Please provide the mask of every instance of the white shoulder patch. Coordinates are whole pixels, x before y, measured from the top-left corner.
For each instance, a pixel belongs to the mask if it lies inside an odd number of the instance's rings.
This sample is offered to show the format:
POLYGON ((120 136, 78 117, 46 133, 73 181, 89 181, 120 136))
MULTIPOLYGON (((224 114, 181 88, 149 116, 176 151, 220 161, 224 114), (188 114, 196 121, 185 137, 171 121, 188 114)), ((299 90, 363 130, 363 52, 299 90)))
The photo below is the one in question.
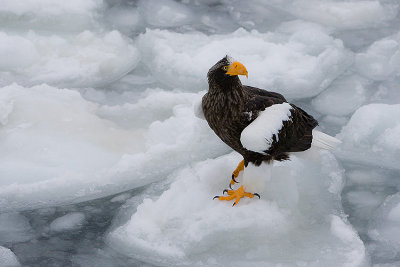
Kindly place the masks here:
POLYGON ((275 135, 278 141, 278 133, 281 129, 284 121, 290 120, 292 106, 287 103, 273 105, 260 112, 258 117, 242 131, 240 140, 242 144, 246 149, 257 152, 262 153, 270 148, 273 140, 273 135, 275 135))
POLYGON ((194 102, 194 107, 193 105, 194 111, 195 116, 201 119, 205 120, 205 117, 203 112, 202 103, 202 98, 199 99, 201 100, 194 102))

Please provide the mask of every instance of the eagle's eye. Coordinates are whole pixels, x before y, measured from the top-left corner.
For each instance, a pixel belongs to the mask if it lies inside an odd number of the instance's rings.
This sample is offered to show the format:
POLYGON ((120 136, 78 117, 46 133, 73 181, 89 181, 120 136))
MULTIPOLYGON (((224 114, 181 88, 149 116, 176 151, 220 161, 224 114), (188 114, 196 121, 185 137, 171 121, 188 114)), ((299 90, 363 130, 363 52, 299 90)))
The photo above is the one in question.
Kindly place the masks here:
POLYGON ((224 66, 223 65, 222 70, 227 71, 228 70, 228 66, 224 66))

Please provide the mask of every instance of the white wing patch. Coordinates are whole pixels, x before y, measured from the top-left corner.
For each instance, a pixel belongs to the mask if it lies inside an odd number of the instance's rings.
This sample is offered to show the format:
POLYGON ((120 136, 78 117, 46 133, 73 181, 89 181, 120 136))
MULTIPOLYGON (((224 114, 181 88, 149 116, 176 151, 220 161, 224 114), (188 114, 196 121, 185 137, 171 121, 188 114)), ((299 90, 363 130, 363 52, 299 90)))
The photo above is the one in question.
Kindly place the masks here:
POLYGON ((201 119, 205 120, 205 117, 203 112, 202 103, 202 98, 199 99, 201 100, 194 102, 193 109, 194 107, 194 112, 195 116, 201 119))
POLYGON ((274 134, 278 142, 278 133, 281 129, 284 121, 290 120, 292 106, 287 103, 273 105, 260 112, 258 117, 242 131, 241 135, 240 140, 244 148, 253 151, 261 153, 269 149, 272 143, 273 139, 272 139, 274 134))

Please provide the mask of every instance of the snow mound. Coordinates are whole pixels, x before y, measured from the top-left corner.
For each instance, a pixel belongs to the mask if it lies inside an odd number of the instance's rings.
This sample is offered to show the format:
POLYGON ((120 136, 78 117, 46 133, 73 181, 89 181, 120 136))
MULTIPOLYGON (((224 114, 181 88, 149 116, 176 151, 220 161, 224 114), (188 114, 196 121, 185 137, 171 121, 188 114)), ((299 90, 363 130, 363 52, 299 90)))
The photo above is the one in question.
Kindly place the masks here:
POLYGON ((10 249, 0 246, 0 266, 5 267, 14 267, 21 266, 16 256, 10 249))
POLYGON ((277 91, 290 98, 301 98, 314 96, 322 91, 352 63, 352 54, 344 48, 342 42, 329 36, 327 31, 312 24, 307 24, 308 27, 300 27, 298 23, 281 25, 280 31, 276 33, 262 33, 255 31, 250 32, 243 29, 228 34, 208 36, 197 32, 183 34, 164 30, 148 30, 138 38, 138 47, 142 53, 143 61, 157 79, 173 88, 181 88, 192 91, 198 91, 208 88, 205 74, 211 66, 227 54, 234 57, 245 65, 249 73, 249 80, 242 83, 277 91))
POLYGON ((77 91, 66 89, 60 89, 44 85, 27 88, 14 84, 0 89, 0 111, 3 111, 0 120, 0 209, 28 209, 34 207, 76 202, 117 193, 162 179, 178 167, 190 162, 220 155, 226 151, 226 146, 221 144, 209 128, 206 122, 196 118, 193 112, 192 102, 201 98, 200 94, 177 93, 158 91, 149 91, 148 96, 129 108, 136 114, 149 112, 150 116, 143 125, 131 123, 128 129, 123 128, 109 120, 99 117, 100 109, 97 105, 83 99, 77 91), (165 104, 160 108, 157 104, 161 98, 165 98, 165 104), (153 105, 143 104, 152 102, 153 105))
POLYGON ((50 226, 50 230, 56 232, 69 231, 78 229, 83 226, 83 225, 85 221, 85 217, 84 213, 78 212, 72 212, 57 218, 51 222, 50 226))
POLYGON ((122 76, 134 68, 140 59, 138 52, 130 40, 121 35, 118 31, 114 31, 99 35, 89 31, 85 31, 79 34, 69 36, 55 35, 51 36, 41 35, 30 30, 26 35, 16 35, 0 32, 0 85, 4 86, 17 80, 20 84, 29 85, 29 86, 44 83, 61 86, 70 86, 81 87, 97 85, 108 83, 122 76))
POLYGON ((330 153, 324 153, 322 163, 305 162, 293 157, 292 161, 276 164, 273 169, 272 179, 268 183, 268 187, 260 199, 242 199, 238 205, 232 208, 232 203, 214 200, 213 196, 221 194, 222 189, 227 187, 228 180, 240 157, 233 153, 213 160, 207 160, 181 170, 172 176, 177 179, 171 185, 157 200, 145 199, 128 222, 112 231, 108 237, 109 245, 129 256, 158 265, 169 266, 274 266, 278 264, 313 266, 358 266, 364 263, 365 251, 364 245, 355 232, 342 215, 340 196, 342 185, 342 170, 330 153))
POLYGON ((354 114, 338 136, 344 142, 339 147, 337 152, 339 156, 352 161, 360 162, 370 164, 399 169, 398 159, 400 156, 400 126, 400 105, 378 104, 371 104, 360 107, 354 114))

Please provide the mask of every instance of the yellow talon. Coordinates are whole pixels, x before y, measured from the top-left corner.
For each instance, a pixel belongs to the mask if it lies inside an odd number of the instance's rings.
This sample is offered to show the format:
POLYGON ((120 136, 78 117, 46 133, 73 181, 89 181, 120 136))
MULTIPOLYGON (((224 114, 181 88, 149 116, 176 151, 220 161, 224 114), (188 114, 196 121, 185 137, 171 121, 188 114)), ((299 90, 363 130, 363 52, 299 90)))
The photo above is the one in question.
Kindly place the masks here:
POLYGON ((230 183, 230 186, 228 187, 232 188, 230 187, 236 183, 239 183, 234 179, 238 177, 240 172, 244 170, 244 160, 243 160, 238 164, 237 168, 233 171, 232 176, 230 183))
POLYGON ((224 200, 228 201, 234 199, 235 199, 235 203, 234 201, 233 205, 234 206, 239 203, 240 199, 244 197, 247 197, 252 198, 256 195, 256 196, 260 197, 258 194, 254 194, 246 192, 245 191, 243 185, 238 189, 236 190, 227 190, 228 196, 216 196, 215 198, 219 197, 217 198, 220 200, 224 200))
POLYGON ((233 178, 237 178, 238 177, 240 172, 244 170, 244 160, 242 160, 238 165, 236 169, 234 170, 232 174, 235 177, 233 178))

